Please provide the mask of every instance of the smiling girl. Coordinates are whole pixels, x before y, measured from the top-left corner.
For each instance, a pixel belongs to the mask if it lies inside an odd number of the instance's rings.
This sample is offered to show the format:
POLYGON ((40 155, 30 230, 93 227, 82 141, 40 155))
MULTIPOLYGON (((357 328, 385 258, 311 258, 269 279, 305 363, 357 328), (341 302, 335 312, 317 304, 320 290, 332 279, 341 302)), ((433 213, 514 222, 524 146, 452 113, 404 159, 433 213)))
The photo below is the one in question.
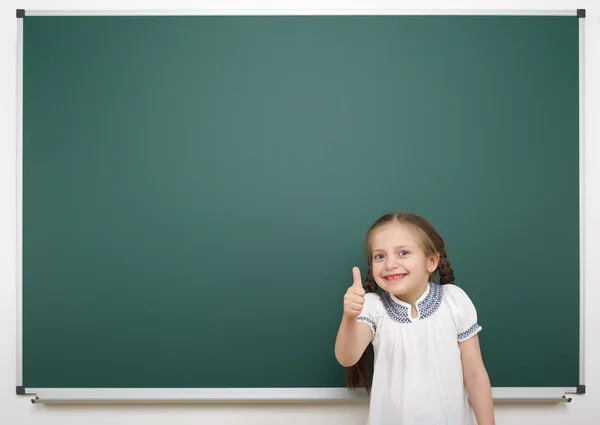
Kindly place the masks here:
POLYGON ((446 254, 443 239, 426 219, 412 213, 393 213, 380 218, 370 227, 365 241, 368 266, 364 289, 358 267, 353 268, 353 283, 344 295, 344 310, 335 345, 335 355, 340 364, 348 368, 347 381, 348 388, 365 387, 370 391, 369 425, 471 425, 471 406, 479 425, 491 425, 495 423, 490 382, 481 356, 478 334, 482 328, 478 323, 475 306, 464 290, 454 284, 454 274, 446 254), (375 357, 372 373, 365 353, 370 342, 373 346, 375 357), (436 272, 440 283, 434 283, 432 277, 436 272))

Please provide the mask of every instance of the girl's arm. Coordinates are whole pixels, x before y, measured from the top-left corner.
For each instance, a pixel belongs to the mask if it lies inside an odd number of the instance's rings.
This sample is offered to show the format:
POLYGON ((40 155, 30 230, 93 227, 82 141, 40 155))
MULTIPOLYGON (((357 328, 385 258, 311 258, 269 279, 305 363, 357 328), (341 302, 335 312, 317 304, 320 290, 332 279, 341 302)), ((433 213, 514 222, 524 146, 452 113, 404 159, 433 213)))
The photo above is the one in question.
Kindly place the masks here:
POLYGON ((478 337, 478 335, 476 335, 463 342, 459 343, 463 368, 463 378, 466 389, 477 420, 478 425, 495 425, 494 409, 490 381, 482 359, 478 337))
POLYGON ((348 317, 344 313, 338 332, 335 344, 335 355, 337 360, 342 366, 347 367, 353 366, 360 358, 370 342, 372 338, 372 332, 370 327, 364 323, 357 322, 355 318, 348 317))

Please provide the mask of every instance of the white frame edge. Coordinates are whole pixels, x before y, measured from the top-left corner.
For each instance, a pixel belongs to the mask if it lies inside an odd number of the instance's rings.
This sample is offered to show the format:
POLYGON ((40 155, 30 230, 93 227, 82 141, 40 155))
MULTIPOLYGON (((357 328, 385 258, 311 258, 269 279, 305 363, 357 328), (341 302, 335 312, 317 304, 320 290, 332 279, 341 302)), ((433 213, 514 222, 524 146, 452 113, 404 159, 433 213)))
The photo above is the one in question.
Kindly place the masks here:
POLYGON ((586 274, 585 269, 586 237, 585 233, 586 229, 586 206, 585 151, 585 42, 585 18, 578 18, 579 32, 579 38, 578 42, 579 48, 579 156, 579 165, 580 179, 579 183, 580 191, 580 203, 579 207, 580 211, 580 275, 580 321, 579 325, 580 335, 579 378, 579 385, 585 385, 585 351, 586 313, 586 274))
MULTIPOLYGON (((27 394, 35 396, 31 402, 38 403, 194 403, 243 402, 289 402, 298 403, 368 401, 368 396, 365 390, 352 391, 342 388, 138 388, 32 388, 25 390, 27 394)), ((493 398, 495 402, 570 402, 571 398, 566 396, 576 392, 576 388, 562 388, 558 387, 538 388, 526 388, 499 387, 492 388, 493 398)))
POLYGON ((241 16, 256 15, 385 15, 487 15, 560 16, 576 16, 578 11, 567 9, 522 10, 506 9, 452 9, 448 10, 438 9, 384 9, 380 10, 374 9, 288 9, 202 9, 198 10, 188 9, 159 9, 155 10, 26 10, 26 16, 100 16, 104 15, 115 16, 164 16, 187 15, 205 15, 209 16, 222 15, 237 15, 241 16))
POLYGON ((17 182, 16 195, 16 294, 17 301, 16 312, 16 322, 17 326, 16 339, 16 380, 17 386, 23 386, 23 342, 22 333, 23 329, 22 304, 23 299, 22 270, 22 169, 23 127, 23 19, 17 19, 17 82, 16 105, 16 154, 17 158, 16 169, 16 178, 17 182))

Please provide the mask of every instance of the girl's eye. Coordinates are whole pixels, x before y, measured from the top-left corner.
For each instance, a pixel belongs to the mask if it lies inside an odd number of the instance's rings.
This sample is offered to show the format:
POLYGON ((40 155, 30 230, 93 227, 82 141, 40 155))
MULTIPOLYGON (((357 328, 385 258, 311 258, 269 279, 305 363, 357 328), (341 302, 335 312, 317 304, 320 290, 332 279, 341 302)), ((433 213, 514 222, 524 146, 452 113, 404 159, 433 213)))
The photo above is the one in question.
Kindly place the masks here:
POLYGON ((375 254, 373 258, 376 259, 382 259, 383 257, 383 255, 381 254, 375 254))
POLYGON ((410 253, 407 251, 403 250, 398 253, 402 256, 408 255, 410 253))

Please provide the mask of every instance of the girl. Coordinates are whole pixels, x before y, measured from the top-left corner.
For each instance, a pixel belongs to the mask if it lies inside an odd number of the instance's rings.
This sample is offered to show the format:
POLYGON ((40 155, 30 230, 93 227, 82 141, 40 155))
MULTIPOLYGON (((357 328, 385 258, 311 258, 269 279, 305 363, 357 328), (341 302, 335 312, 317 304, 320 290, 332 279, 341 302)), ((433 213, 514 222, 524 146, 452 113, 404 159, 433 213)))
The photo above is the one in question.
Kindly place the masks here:
POLYGON ((344 310, 335 345, 335 355, 341 365, 347 367, 347 384, 348 388, 365 387, 370 393, 369 425, 471 425, 470 404, 480 425, 495 425, 490 382, 482 360, 477 334, 482 328, 477 322, 477 312, 471 300, 463 290, 454 284, 454 275, 447 257, 443 240, 430 223, 422 217, 408 213, 396 213, 382 216, 372 225, 367 234, 365 245, 368 256, 368 269, 364 289, 358 267, 353 268, 353 283, 344 296, 344 310), (366 350, 370 342, 373 346, 375 357, 372 371, 366 350), (438 274, 440 283, 434 283, 431 278, 434 271, 438 274))

